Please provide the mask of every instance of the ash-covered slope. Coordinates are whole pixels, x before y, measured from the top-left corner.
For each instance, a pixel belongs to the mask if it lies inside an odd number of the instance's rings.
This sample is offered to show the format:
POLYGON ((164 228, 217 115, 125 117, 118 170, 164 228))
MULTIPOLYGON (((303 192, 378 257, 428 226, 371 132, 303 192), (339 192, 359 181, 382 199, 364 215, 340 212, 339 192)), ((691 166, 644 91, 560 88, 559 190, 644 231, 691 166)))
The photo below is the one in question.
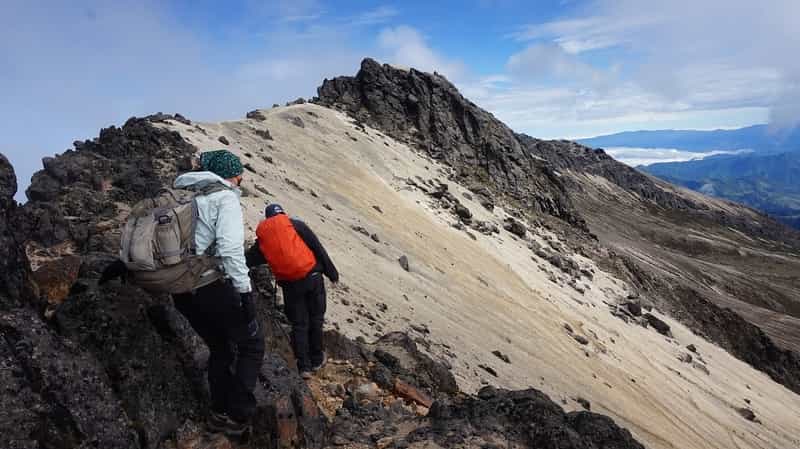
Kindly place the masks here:
POLYGON ((479 396, 461 394, 448 368, 424 355, 405 333, 392 333, 370 345, 351 341, 332 330, 328 334, 332 363, 309 388, 292 369, 283 321, 270 306, 274 299, 266 270, 254 271, 259 317, 267 328, 269 348, 256 392, 260 404, 251 440, 239 445, 201 430, 209 399, 203 378, 207 351, 166 298, 153 297, 129 284, 96 285, 99 272, 117 251, 118 230, 131 204, 167 185, 178 171, 188 168, 198 149, 176 133, 156 124, 174 123, 190 128, 191 122, 179 116, 158 115, 129 121, 122 127, 102 130, 98 139, 76 143, 76 150, 43 161, 46 169, 36 174, 28 192, 30 200, 23 209, 13 202, 17 182, 8 161, 0 154, 0 354, 0 448, 192 448, 197 449, 348 446, 369 448, 379 441, 386 447, 484 446, 499 440, 516 447, 637 448, 643 447, 609 418, 586 411, 566 412, 538 390, 514 391, 484 389, 479 396), (323 416, 336 403, 335 415, 323 416))
POLYGON ((554 225, 602 265, 635 284, 652 302, 675 315, 701 335, 705 335, 796 392, 800 387, 800 283, 795 274, 800 267, 800 234, 756 211, 682 190, 615 161, 604 152, 566 141, 545 141, 514 133, 491 115, 460 95, 455 87, 440 75, 402 69, 365 59, 357 76, 326 80, 318 90, 318 103, 340 109, 454 167, 455 179, 473 187, 478 194, 488 188, 500 202, 516 209, 516 214, 540 223, 545 214, 562 220, 554 225), (600 244, 614 250, 610 253, 593 244, 589 236, 600 236, 600 244), (730 307, 747 319, 749 323, 723 308, 730 307), (593 235, 583 232, 585 222, 593 235), (785 348, 775 346, 770 337, 785 348))

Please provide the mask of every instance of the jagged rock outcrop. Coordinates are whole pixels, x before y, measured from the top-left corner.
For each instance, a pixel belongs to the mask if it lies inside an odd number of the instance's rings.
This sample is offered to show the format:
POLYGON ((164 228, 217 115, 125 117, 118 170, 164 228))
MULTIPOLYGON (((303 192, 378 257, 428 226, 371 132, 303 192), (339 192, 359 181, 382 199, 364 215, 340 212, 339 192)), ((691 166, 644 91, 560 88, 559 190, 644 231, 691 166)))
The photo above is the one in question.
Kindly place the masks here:
POLYGON ((0 442, 0 447, 12 449, 41 447, 54 448, 88 447, 141 448, 138 436, 133 430, 129 418, 116 398, 106 375, 95 358, 74 342, 64 338, 45 325, 37 312, 37 290, 32 282, 28 261, 16 230, 12 228, 20 211, 13 199, 16 189, 16 181, 13 170, 5 157, 0 154, 0 368, 0 442))
MULTIPOLYGON (((70 241, 80 250, 104 250, 117 242, 103 240, 119 220, 118 215, 129 205, 156 192, 171 181, 178 172, 190 169, 192 158, 196 150, 176 133, 152 127, 150 118, 131 118, 121 128, 113 127, 102 129, 98 138, 82 142, 76 141, 74 150, 68 150, 56 157, 43 158, 44 170, 35 173, 26 193, 29 199, 25 206, 26 219, 23 224, 28 238, 47 246, 70 241)), ((154 116, 153 121, 166 120, 160 116, 154 116)))
POLYGON ((356 77, 338 77, 331 80, 326 79, 318 90, 318 104, 342 109, 357 119, 383 131, 398 140, 410 142, 425 151, 430 157, 443 160, 455 169, 457 178, 466 184, 474 183, 489 187, 525 211, 536 211, 556 217, 576 226, 585 227, 584 221, 574 207, 560 179, 547 162, 525 150, 518 138, 509 128, 490 114, 462 96, 456 88, 442 76, 429 74, 412 69, 406 70, 380 64, 372 59, 365 59, 356 77))

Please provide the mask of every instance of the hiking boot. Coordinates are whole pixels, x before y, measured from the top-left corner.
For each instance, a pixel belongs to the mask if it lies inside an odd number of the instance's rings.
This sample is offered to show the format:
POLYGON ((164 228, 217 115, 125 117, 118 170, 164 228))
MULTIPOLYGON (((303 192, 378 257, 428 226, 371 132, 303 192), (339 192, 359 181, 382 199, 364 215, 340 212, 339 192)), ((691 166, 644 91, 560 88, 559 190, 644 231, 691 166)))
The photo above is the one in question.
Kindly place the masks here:
POLYGON ((305 380, 308 380, 312 378, 313 375, 311 371, 303 371, 300 373, 301 377, 305 380))
POLYGON ((250 429, 249 423, 236 421, 226 414, 214 412, 212 411, 208 419, 207 426, 212 432, 225 434, 226 436, 240 438, 246 435, 250 429))
POLYGON ((327 362, 327 355, 325 351, 323 351, 322 354, 322 360, 317 364, 313 366, 312 365, 311 371, 315 372, 319 370, 323 367, 324 367, 327 362))

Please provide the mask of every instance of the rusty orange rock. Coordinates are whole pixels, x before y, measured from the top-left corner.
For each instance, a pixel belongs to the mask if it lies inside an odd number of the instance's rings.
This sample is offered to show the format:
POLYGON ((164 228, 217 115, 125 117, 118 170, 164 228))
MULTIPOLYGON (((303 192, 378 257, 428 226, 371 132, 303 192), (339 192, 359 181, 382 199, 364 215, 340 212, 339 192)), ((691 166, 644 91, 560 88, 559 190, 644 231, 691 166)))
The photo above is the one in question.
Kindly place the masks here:
POLYGON ((406 399, 412 401, 425 407, 430 408, 433 402, 432 399, 415 387, 399 379, 395 379, 394 390, 397 395, 406 399))
POLYGON ((69 255, 42 264, 37 270, 33 272, 33 278, 39 288, 41 294, 48 303, 56 305, 61 303, 65 300, 78 277, 79 270, 81 265, 81 259, 79 256, 69 255))
POLYGON ((278 443, 281 448, 292 448, 298 439, 297 430, 298 432, 298 424, 293 405, 289 398, 284 397, 279 399, 275 403, 275 407, 278 443))

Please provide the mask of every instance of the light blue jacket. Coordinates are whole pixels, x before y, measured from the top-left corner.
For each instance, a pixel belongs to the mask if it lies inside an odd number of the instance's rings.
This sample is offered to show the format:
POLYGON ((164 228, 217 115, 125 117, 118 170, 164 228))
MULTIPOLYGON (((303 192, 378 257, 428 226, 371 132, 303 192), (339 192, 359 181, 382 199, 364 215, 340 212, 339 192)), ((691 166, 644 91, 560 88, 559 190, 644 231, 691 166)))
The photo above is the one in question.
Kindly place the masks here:
POLYGON ((212 243, 216 242, 216 255, 221 258, 225 276, 231 280, 233 285, 239 293, 251 292, 251 285, 244 253, 244 226, 243 215, 240 202, 240 192, 238 188, 212 172, 202 171, 186 173, 177 177, 174 183, 174 188, 185 188, 189 187, 200 188, 212 183, 220 183, 229 188, 196 198, 199 216, 195 234, 196 249, 198 254, 204 252, 212 243))

